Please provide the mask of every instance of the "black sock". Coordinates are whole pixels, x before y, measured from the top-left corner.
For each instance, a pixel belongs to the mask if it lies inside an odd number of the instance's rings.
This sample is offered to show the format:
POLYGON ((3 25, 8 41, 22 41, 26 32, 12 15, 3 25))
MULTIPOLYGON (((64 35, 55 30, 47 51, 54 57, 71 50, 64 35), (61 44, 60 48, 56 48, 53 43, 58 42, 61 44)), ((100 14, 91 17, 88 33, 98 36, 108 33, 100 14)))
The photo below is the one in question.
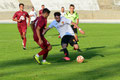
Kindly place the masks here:
POLYGON ((64 48, 63 50, 66 57, 69 57, 69 54, 67 48, 64 48))

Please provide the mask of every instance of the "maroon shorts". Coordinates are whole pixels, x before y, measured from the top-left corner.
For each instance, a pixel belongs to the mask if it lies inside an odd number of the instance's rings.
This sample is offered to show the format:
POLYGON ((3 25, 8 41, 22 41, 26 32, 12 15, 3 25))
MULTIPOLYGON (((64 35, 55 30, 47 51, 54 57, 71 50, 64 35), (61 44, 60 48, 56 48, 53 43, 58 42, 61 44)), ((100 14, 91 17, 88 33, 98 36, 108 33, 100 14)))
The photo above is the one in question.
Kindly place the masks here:
POLYGON ((43 37, 45 36, 41 36, 41 38, 43 42, 42 44, 39 44, 38 40, 39 41, 38 37, 35 37, 34 35, 34 41, 43 49, 48 48, 46 47, 50 46, 50 43, 43 37))
POLYGON ((27 31, 27 25, 18 24, 18 29, 21 35, 22 35, 22 33, 27 31))

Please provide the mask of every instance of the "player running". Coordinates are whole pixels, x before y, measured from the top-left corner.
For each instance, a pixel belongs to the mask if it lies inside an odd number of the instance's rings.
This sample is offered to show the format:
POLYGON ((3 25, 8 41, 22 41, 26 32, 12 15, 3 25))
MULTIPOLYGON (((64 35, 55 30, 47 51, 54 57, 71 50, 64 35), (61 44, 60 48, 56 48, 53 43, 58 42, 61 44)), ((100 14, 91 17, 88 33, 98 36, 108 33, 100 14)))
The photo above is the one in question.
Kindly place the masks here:
POLYGON ((29 14, 25 11, 24 10, 24 5, 25 4, 21 3, 19 5, 20 10, 15 13, 13 17, 13 21, 16 21, 17 23, 18 29, 20 33, 21 37, 23 41, 22 40, 23 48, 25 51, 26 49, 26 37, 27 25, 26 18, 28 18, 28 27, 30 24, 30 19, 29 14))
POLYGON ((75 50, 79 49, 79 47, 76 40, 75 41, 74 35, 75 35, 70 25, 72 24, 73 25, 77 28, 79 29, 80 33, 84 34, 84 30, 83 32, 79 27, 80 26, 76 26, 78 25, 74 23, 70 20, 64 17, 59 17, 61 16, 60 12, 55 12, 54 15, 55 20, 51 23, 47 29, 45 29, 44 33, 42 34, 44 34, 50 29, 54 27, 57 29, 60 34, 61 38, 62 38, 61 43, 61 45, 63 49, 65 55, 64 59, 66 60, 70 60, 69 55, 69 53, 67 49, 68 43, 72 46, 73 46, 75 50))
POLYGON ((46 20, 50 13, 50 11, 46 8, 44 8, 41 16, 40 17, 36 17, 38 18, 34 21, 34 33, 33 38, 34 36, 34 41, 41 47, 42 51, 41 50, 38 54, 34 55, 34 58, 38 64, 52 64, 48 62, 47 63, 46 59, 48 55, 48 53, 52 48, 52 46, 50 44, 45 38, 42 34, 44 29, 45 29, 46 24, 47 26, 46 20), (41 63, 39 60, 39 56, 40 56, 43 55, 43 59, 41 63))
MULTIPOLYGON (((65 17, 68 19, 72 20, 72 22, 76 23, 78 26, 79 22, 79 16, 77 12, 73 10, 75 9, 75 7, 72 3, 69 8, 71 10, 65 14, 65 17)), ((74 27, 74 25, 71 25, 72 28, 75 34, 75 38, 77 42, 79 41, 77 35, 77 28, 74 27)))

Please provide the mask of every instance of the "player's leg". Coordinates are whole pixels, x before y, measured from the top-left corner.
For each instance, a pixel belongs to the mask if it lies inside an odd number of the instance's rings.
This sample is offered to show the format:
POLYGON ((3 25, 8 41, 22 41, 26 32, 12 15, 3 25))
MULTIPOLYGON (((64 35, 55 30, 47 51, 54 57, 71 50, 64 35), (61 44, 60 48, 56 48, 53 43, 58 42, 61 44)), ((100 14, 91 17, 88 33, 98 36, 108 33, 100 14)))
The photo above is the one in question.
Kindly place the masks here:
POLYGON ((42 65, 43 64, 52 64, 48 62, 47 63, 46 59, 50 50, 52 49, 52 47, 48 41, 44 38, 43 37, 44 43, 44 44, 47 48, 48 52, 43 55, 42 65))
POLYGON ((51 63, 46 61, 46 59, 50 50, 52 49, 52 46, 50 44, 47 48, 48 52, 43 55, 42 65, 43 64, 51 64, 51 63))
POLYGON ((24 45, 23 42, 23 35, 21 25, 18 25, 18 29, 20 34, 20 36, 22 40, 22 45, 24 45))
POLYGON ((26 47, 26 40, 27 42, 26 37, 26 32, 23 32, 23 36, 22 34, 23 38, 23 48, 25 51, 26 47))
POLYGON ((26 50, 26 41, 27 43, 26 34, 27 26, 22 26, 22 31, 23 43, 23 49, 26 50))
POLYGON ((67 49, 68 44, 69 36, 64 36, 61 41, 62 50, 63 50, 65 56, 64 59, 66 60, 70 60, 69 55, 69 53, 67 49))
POLYGON ((70 45, 74 47, 74 50, 76 50, 80 52, 83 52, 79 49, 79 45, 78 45, 76 40, 75 40, 74 36, 71 36, 70 40, 69 41, 70 45))
POLYGON ((48 57, 48 53, 52 48, 52 46, 48 43, 50 42, 46 42, 48 41, 44 38, 42 38, 43 42, 42 44, 39 44, 38 40, 37 43, 41 48, 43 50, 41 51, 37 54, 34 56, 34 57, 38 64, 39 63, 40 64, 39 58, 42 54, 43 55, 43 59, 42 64, 50 64, 50 63, 46 61, 47 55, 48 57))

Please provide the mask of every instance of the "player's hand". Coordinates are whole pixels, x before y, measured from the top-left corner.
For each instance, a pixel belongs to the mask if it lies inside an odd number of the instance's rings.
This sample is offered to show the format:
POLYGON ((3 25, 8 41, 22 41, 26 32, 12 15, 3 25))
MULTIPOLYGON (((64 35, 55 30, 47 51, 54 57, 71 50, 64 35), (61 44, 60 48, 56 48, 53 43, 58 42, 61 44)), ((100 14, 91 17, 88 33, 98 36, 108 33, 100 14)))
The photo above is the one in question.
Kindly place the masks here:
POLYGON ((74 26, 74 28, 77 28, 77 26, 74 26))
POLYGON ((21 22, 23 20, 20 19, 18 20, 17 21, 17 22, 21 22))
POLYGON ((82 30, 80 30, 81 35, 82 34, 84 34, 86 33, 82 30))
POLYGON ((43 41, 39 39, 39 43, 40 45, 44 42, 43 41))
POLYGON ((28 22, 27 26, 30 26, 30 23, 28 22))
POLYGON ((45 30, 44 29, 42 35, 46 34, 45 33, 45 30))

